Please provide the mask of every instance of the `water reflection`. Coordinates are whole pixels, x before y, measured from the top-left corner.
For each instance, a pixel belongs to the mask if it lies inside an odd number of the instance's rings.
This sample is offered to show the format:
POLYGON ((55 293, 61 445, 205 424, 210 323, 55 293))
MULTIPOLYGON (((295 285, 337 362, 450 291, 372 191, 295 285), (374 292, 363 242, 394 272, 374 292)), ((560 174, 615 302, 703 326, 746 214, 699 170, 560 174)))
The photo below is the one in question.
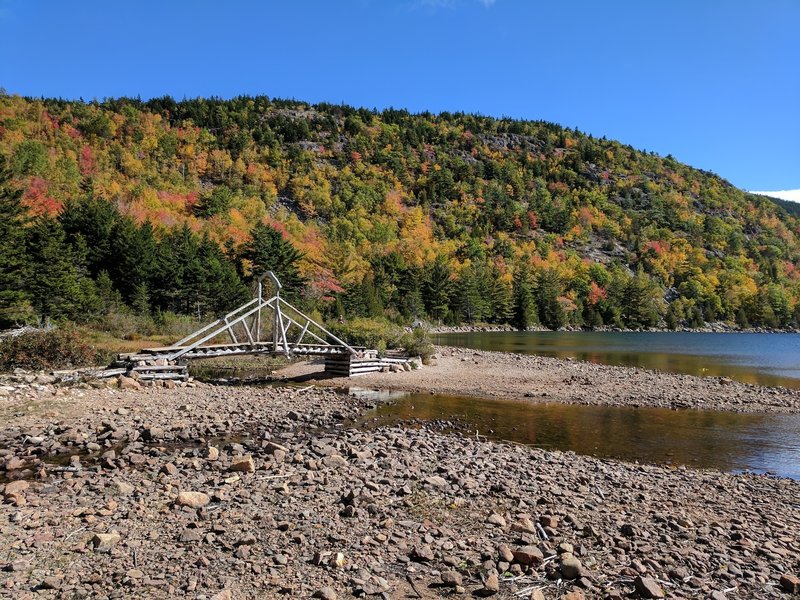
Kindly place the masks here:
POLYGON ((502 401, 429 394, 409 394, 389 404, 384 404, 362 418, 361 425, 369 427, 385 424, 421 421, 441 423, 447 421, 449 426, 466 434, 479 433, 493 439, 513 441, 549 449, 570 450, 580 454, 648 463, 665 463, 731 471, 772 472, 781 476, 800 479, 800 415, 772 415, 648 408, 626 408, 502 401))
POLYGON ((570 357, 595 363, 630 366, 703 376, 722 376, 753 384, 800 388, 800 334, 649 332, 477 332, 473 333, 442 334, 435 337, 436 343, 479 349, 522 353, 563 358, 570 357))

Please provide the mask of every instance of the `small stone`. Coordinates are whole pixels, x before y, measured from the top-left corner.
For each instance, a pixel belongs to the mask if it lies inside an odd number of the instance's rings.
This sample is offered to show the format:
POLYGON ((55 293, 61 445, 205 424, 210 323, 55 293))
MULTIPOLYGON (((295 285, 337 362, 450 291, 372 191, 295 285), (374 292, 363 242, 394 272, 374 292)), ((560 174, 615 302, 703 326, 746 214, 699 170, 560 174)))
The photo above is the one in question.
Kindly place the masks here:
POLYGON ((96 551, 107 551, 114 547, 121 540, 121 536, 116 533, 112 533, 108 534, 95 534, 91 541, 96 551))
POLYGON ((130 377, 124 375, 120 375, 117 381, 118 388, 122 389, 126 389, 137 390, 141 388, 141 384, 136 380, 130 377))
POLYGON ((542 552, 538 547, 529 545, 517 549, 512 552, 514 559, 518 562, 524 565, 540 565, 544 560, 544 556, 542 552))
POLYGON ((462 585, 463 581, 461 574, 456 571, 446 571, 440 574, 442 583, 447 586, 453 588, 462 585))
POLYGON ((412 551, 412 558, 418 561, 425 562, 434 561, 434 555, 432 550, 430 546, 423 544, 425 545, 416 546, 412 551))
POLYGON ((727 600, 727 598, 723 591, 716 590, 711 592, 709 596, 709 600, 727 600))
POLYGON ((229 590, 225 589, 211 597, 211 600, 233 600, 232 592, 229 590))
POLYGON ((131 569, 126 572, 126 576, 131 579, 143 579, 144 577, 144 572, 141 570, 136 568, 132 568, 134 569, 131 569))
POLYGON ((574 590, 562 595, 559 600, 585 600, 585 596, 583 592, 579 590, 574 590))
POLYGON ((639 594, 645 598, 649 598, 653 599, 664 598, 665 594, 663 590, 654 579, 645 577, 637 576, 634 581, 634 587, 639 594))
POLYGON ((246 456, 234 457, 232 460, 229 470, 237 472, 255 472, 255 464, 253 458, 249 455, 244 455, 246 456))
POLYGON ((486 523, 497 526, 502 528, 506 528, 506 522, 503 516, 497 513, 493 513, 486 519, 486 523))
POLYGON ((781 587, 785 592, 790 593, 800 593, 800 577, 790 574, 783 574, 780 578, 780 583, 781 587))
POLYGON ((199 542, 202 540, 202 536, 201 532, 197 529, 191 528, 185 528, 182 532, 179 538, 180 542, 186 543, 193 542, 199 542))
POLYGON ((214 461, 218 460, 219 456, 219 448, 211 446, 206 449, 206 454, 205 458, 210 461, 214 461))
POLYGON ((200 508, 206 506, 210 503, 210 497, 206 494, 202 492, 188 491, 181 491, 176 498, 176 504, 180 506, 185 506, 193 508, 200 508))
POLYGON ((579 577, 581 573, 582 565, 580 561, 571 554, 567 554, 561 559, 560 566, 561 574, 566 579, 575 579, 579 577))
POLYGON ((124 495, 126 496, 132 494, 135 490, 134 486, 126 482, 119 480, 114 480, 114 487, 116 487, 117 491, 120 495, 124 495))
POLYGON ((536 589, 531 593, 530 600, 546 600, 546 599, 543 593, 540 589, 536 589))
POLYGON ((514 559, 514 555, 506 544, 500 544, 497 549, 499 559, 505 562, 511 563, 514 559))
POLYGON ((335 591, 330 587, 324 587, 313 593, 313 598, 318 598, 324 600, 337 600, 338 597, 335 591))
POLYGON ((499 585, 499 578, 497 572, 491 572, 486 578, 484 582, 484 595, 492 595, 498 593, 500 588, 499 585))
POLYGON ((512 532, 523 533, 534 535, 537 533, 535 528, 535 524, 531 520, 527 518, 522 518, 515 522, 511 527, 512 532))
POLYGON ((346 459, 340 455, 335 454, 325 457, 322 461, 325 466, 329 468, 340 468, 348 465, 348 463, 346 459))
POLYGON ((60 588, 64 579, 60 576, 49 576, 44 579, 40 586, 43 589, 47 589, 56 590, 60 588))
POLYGON ((443 477, 439 476, 432 476, 427 478, 426 478, 425 482, 430 485, 437 487, 445 487, 449 484, 443 477))
POLYGON ((19 480, 10 482, 5 486, 4 493, 7 496, 14 495, 18 495, 29 489, 30 485, 28 481, 22 480, 19 480))
POLYGON ((161 467, 161 472, 170 476, 177 476, 179 472, 178 468, 172 463, 167 463, 161 467))

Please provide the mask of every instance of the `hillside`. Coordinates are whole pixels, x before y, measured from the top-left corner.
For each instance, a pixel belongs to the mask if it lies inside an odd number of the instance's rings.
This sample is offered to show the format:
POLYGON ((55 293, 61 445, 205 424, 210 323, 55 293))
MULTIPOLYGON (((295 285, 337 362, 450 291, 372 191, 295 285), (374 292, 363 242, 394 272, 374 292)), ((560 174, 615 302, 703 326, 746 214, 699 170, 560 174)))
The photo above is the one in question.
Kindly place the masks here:
POLYGON ((243 298, 252 269, 276 267, 249 240, 256 223, 283 235, 268 242, 276 249, 286 239, 303 257, 283 255, 281 269, 297 264, 296 292, 307 307, 329 317, 386 315, 406 323, 417 317, 450 323, 486 321, 556 326, 696 326, 719 319, 744 326, 794 326, 800 316, 798 217, 768 199, 743 192, 717 176, 656 155, 550 123, 500 119, 464 114, 411 114, 402 110, 377 111, 254 97, 178 101, 121 99, 90 103, 0 95, 0 155, 5 161, 4 206, 21 202, 27 214, 6 221, 12 236, 0 265, 0 294, 5 322, 50 316, 81 320, 118 306, 142 313, 165 311, 205 315, 221 311, 243 298), (71 261, 44 277, 31 265, 54 261, 53 256, 71 261))

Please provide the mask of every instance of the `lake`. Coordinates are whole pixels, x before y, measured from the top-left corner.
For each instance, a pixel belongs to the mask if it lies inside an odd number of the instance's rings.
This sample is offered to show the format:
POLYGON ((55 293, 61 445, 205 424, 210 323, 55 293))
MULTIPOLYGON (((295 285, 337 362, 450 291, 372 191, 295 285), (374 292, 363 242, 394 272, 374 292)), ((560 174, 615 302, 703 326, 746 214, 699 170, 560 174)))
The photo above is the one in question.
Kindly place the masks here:
POLYGON ((381 392, 353 389, 351 393, 382 401, 376 409, 364 415, 358 425, 368 428, 397 424, 413 427, 425 422, 430 427, 472 436, 479 434, 490 439, 516 442, 553 450, 570 450, 580 454, 653 464, 670 464, 735 472, 750 471, 800 479, 800 415, 739 414, 730 412, 611 407, 505 401, 422 393, 381 392))
POLYGON ((722 376, 744 382, 770 386, 781 386, 800 389, 800 333, 703 333, 681 332, 515 332, 483 332, 439 334, 434 336, 434 343, 477 349, 520 353, 573 359, 612 365, 635 366, 663 371, 705 376, 722 376))

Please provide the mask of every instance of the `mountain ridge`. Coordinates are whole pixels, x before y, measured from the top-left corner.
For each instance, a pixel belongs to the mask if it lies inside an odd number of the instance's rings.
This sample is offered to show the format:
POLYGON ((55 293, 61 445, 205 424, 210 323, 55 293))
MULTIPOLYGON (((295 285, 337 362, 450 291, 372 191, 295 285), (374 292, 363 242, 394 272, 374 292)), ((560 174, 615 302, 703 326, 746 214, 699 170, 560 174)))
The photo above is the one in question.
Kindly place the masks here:
POLYGON ((380 111, 250 96, 231 99, 114 99, 92 103, 0 96, 0 153, 10 165, 11 182, 32 214, 58 216, 65 206, 87 197, 104 199, 137 223, 153 222, 157 236, 183 224, 231 249, 244 246, 255 223, 268 222, 304 253, 300 271, 315 290, 314 307, 326 314, 388 314, 400 319, 419 315, 449 322, 529 320, 550 326, 651 325, 695 324, 720 319, 745 325, 788 326, 797 322, 800 255, 797 214, 787 205, 739 190, 718 176, 630 146, 542 121, 523 121, 457 113, 412 113, 394 108, 380 111), (515 315, 509 305, 523 303, 517 294, 528 280, 532 308, 515 315), (439 285, 430 280, 439 263, 439 285), (631 293, 641 305, 632 311, 631 293))

